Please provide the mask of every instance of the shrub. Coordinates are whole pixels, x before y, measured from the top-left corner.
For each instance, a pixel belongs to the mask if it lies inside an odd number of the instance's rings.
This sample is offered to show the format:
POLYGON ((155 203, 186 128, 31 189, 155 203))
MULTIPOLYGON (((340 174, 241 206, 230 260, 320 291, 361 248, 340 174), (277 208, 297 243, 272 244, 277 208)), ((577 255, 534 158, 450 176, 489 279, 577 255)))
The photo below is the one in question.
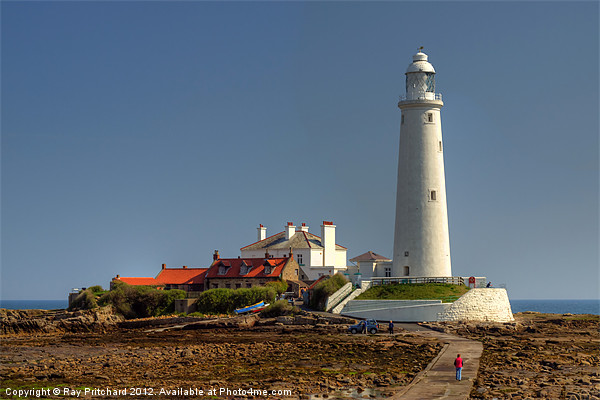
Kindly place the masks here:
POLYGON ((313 289, 312 296, 310 302, 310 308, 317 310, 324 310, 327 298, 338 290, 348 282, 344 275, 340 273, 338 273, 333 276, 329 278, 318 283, 313 289))
POLYGON ((182 290, 176 290, 173 289, 169 290, 155 290, 161 294, 154 314, 157 315, 167 315, 173 313, 175 310, 175 300, 182 299, 186 298, 186 292, 182 290))
POLYGON ((231 312, 228 310, 233 310, 233 306, 231 300, 231 289, 211 289, 201 293, 195 304, 198 311, 204 313, 224 313, 231 312))
POLYGON ((276 294, 281 294, 287 291, 288 285, 286 281, 284 280, 278 280, 276 281, 268 282, 265 287, 272 287, 278 293, 276 294))
POLYGON ((198 312, 194 312, 186 315, 189 317, 199 317, 203 318, 207 316, 206 315, 202 313, 198 312))
POLYGON ((254 287, 247 289, 235 289, 237 290, 218 288, 220 289, 211 289, 200 294, 196 303, 197 310, 202 313, 231 313, 236 309, 257 303, 263 301, 270 303, 274 302, 277 293, 273 287, 254 287))
POLYGON ((261 313, 261 317, 275 317, 285 315, 289 315, 295 313, 298 309, 298 308, 289 304, 287 300, 280 300, 271 304, 265 309, 261 313))
POLYGON ((174 303, 176 299, 183 299, 186 295, 184 291, 180 290, 161 290, 148 286, 135 286, 124 284, 118 284, 110 291, 101 296, 99 300, 99 305, 112 305, 118 313, 122 314, 126 319, 151 317, 169 314, 174 311, 174 303))
POLYGON ((76 309, 90 309, 97 308, 98 306, 95 296, 89 288, 85 290, 81 291, 77 297, 73 301, 69 307, 69 311, 76 309))
POLYGON ((100 285, 96 285, 88 288, 87 290, 89 290, 95 295, 105 292, 105 290, 100 285))

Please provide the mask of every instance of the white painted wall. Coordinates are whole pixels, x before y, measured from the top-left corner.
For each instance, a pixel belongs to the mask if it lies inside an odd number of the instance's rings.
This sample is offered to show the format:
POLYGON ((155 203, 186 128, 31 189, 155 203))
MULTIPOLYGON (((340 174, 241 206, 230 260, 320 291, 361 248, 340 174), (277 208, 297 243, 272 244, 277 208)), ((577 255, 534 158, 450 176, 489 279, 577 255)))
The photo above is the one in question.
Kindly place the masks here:
POLYGON ((323 223, 321 226, 321 241, 323 248, 323 266, 336 266, 336 257, 335 230, 336 226, 323 221, 323 223))
POLYGON ((311 249, 310 252, 310 266, 311 268, 318 267, 322 267, 323 265, 323 253, 322 249, 311 249))
POLYGON ((362 261, 358 262, 359 267, 359 271, 362 275, 362 279, 370 279, 374 276, 378 276, 376 275, 375 274, 375 269, 377 264, 376 261, 362 261))
POLYGON ((441 301, 412 301, 390 300, 386 301, 380 300, 373 300, 371 305, 361 308, 356 307, 353 310, 351 306, 357 302, 366 302, 361 300, 350 300, 341 312, 342 315, 351 317, 364 319, 371 318, 381 321, 414 322, 421 322, 436 321, 439 313, 450 307, 450 303, 441 303, 441 301))
POLYGON ((483 288, 479 289, 471 289, 452 304, 452 306, 438 315, 438 321, 477 321, 500 322, 512 322, 514 319, 506 289, 500 288, 483 288))
POLYGON ((337 268, 344 268, 344 270, 347 266, 347 250, 345 250, 335 249, 335 259, 334 266, 337 268))
POLYGON ((393 263, 390 261, 382 261, 376 263, 374 277, 385 277, 385 269, 389 267, 390 268, 392 268, 392 276, 396 276, 394 274, 395 272, 393 268, 393 263))
POLYGON ((265 227, 261 224, 257 229, 258 233, 257 237, 257 241, 261 241, 265 239, 266 239, 267 228, 265 227))
POLYGON ((294 225, 290 223, 289 223, 284 226, 285 238, 287 240, 288 240, 293 236, 295 235, 296 230, 294 225))

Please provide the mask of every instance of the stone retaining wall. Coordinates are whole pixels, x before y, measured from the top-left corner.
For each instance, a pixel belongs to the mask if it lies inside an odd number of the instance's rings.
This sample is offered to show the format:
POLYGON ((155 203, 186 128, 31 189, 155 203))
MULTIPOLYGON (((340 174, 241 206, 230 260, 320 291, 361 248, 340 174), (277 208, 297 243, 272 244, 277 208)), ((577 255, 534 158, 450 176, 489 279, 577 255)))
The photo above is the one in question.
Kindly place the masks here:
POLYGON ((506 290, 501 288, 484 288, 480 289, 472 289, 462 296, 443 312, 438 313, 437 321, 478 321, 501 322, 512 322, 514 319, 506 290))

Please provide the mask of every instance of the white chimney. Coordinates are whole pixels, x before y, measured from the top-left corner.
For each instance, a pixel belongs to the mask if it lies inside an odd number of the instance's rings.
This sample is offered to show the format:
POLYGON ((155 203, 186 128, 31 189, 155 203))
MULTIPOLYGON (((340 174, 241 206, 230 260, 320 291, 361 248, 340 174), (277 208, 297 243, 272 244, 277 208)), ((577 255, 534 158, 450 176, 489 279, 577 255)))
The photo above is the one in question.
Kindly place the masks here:
POLYGON ((304 223, 302 223, 300 229, 300 231, 304 232, 308 232, 309 231, 309 227, 304 223))
POLYGON ((262 240, 266 239, 266 234, 267 228, 260 224, 258 228, 257 227, 258 233, 258 241, 262 241, 262 240))
POLYGON ((286 226, 285 227, 285 239, 288 240, 295 234, 295 227, 292 222, 288 222, 286 226))
POLYGON ((335 225, 330 221, 323 221, 323 225, 321 225, 321 240, 323 248, 323 266, 335 266, 335 225))

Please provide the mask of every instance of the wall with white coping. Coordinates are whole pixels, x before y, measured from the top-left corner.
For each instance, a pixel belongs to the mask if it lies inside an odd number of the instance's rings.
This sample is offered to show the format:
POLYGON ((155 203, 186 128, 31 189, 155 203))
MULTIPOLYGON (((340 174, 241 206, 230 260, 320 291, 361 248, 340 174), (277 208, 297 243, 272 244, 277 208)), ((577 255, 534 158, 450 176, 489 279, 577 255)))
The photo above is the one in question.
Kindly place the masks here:
POLYGON ((325 306, 325 311, 329 311, 337 305, 352 292, 353 286, 351 282, 348 282, 334 293, 327 298, 325 306))
POLYGON ((375 319, 379 321, 414 322, 423 322, 436 321, 439 314, 452 305, 449 303, 443 303, 439 300, 350 300, 341 312, 342 315, 361 319, 375 319))
POLYGON ((514 319, 506 289, 500 288, 485 288, 475 289, 470 290, 456 301, 447 309, 443 312, 440 312, 437 317, 437 321, 478 321, 501 322, 509 322, 514 321, 514 319))
POLYGON ((355 290, 331 310, 331 312, 339 315, 348 302, 359 296, 363 291, 360 288, 355 290))

